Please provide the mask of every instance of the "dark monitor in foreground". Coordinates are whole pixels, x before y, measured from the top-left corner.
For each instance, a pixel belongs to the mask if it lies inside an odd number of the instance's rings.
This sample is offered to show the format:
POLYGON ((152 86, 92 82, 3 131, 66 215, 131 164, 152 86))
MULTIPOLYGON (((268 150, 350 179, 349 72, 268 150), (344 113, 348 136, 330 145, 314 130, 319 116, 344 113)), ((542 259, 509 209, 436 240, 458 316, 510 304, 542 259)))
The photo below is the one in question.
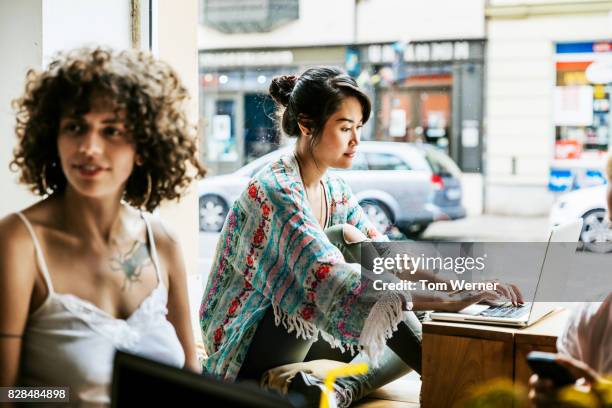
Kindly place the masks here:
POLYGON ((155 406, 183 406, 237 408, 248 407, 291 408, 300 405, 295 405, 280 396, 263 391, 253 384, 227 383, 207 375, 200 375, 123 352, 117 351, 115 356, 111 396, 111 407, 155 406))

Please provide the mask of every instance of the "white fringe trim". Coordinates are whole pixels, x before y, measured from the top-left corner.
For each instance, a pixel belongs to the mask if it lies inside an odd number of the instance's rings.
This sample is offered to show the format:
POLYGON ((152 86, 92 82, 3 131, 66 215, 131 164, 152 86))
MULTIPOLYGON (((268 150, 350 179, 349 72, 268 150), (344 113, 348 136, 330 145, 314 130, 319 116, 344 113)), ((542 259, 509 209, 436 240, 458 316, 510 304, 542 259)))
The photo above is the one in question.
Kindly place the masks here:
POLYGON ((341 341, 335 338, 327 332, 321 331, 320 332, 321 337, 328 343, 329 343, 332 348, 338 348, 341 352, 350 351, 352 357, 353 356, 362 349, 359 346, 347 344, 342 344, 341 341))
POLYGON ((272 303, 276 326, 283 325, 288 333, 296 332, 296 338, 310 339, 318 335, 318 330, 314 324, 305 320, 297 315, 289 315, 280 309, 276 304, 272 303))
MULTIPOLYGON (((374 368, 379 366, 378 358, 384 350, 387 340, 392 337, 403 317, 404 310, 402 310, 403 298, 398 292, 385 292, 381 298, 375 303, 364 323, 358 346, 346 344, 324 331, 319 331, 313 323, 306 321, 298 315, 289 315, 273 303, 273 310, 275 318, 275 323, 278 327, 281 323, 289 333, 296 332, 296 338, 308 339, 317 338, 319 334, 333 348, 338 348, 343 352, 349 349, 352 356, 358 351, 364 350, 374 368)), ((406 298, 408 311, 412 309, 412 303, 406 298)))
MULTIPOLYGON (((402 297, 399 293, 393 292, 385 292, 381 298, 375 303, 366 319, 359 341, 360 346, 369 358, 372 365, 375 368, 379 366, 378 358, 384 350, 387 341, 397 329, 400 322, 403 321, 402 297)), ((412 303, 407 301, 408 310, 412 309, 412 303)))

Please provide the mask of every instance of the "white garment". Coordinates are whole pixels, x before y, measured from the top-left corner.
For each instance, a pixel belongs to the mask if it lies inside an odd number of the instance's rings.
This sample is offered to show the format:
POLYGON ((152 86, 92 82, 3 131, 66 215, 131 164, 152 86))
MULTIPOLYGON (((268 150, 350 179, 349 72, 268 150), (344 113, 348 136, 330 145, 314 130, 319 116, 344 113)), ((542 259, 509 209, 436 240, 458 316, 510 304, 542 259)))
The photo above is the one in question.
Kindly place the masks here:
POLYGON ((61 294, 54 291, 42 250, 30 223, 21 213, 17 213, 27 227, 34 242, 38 265, 44 277, 49 293, 42 305, 29 316, 23 340, 20 384, 24 386, 70 386, 70 404, 81 406, 104 406, 110 403, 110 386, 115 349, 125 351, 181 368, 185 362, 184 352, 173 326, 166 318, 167 312, 168 291, 161 278, 157 253, 150 224, 146 217, 141 215, 146 223, 150 252, 158 279, 158 285, 140 305, 127 320, 115 318, 91 303, 71 294, 61 294))
POLYGON ((567 355, 584 362, 601 375, 612 374, 612 293, 601 303, 585 303, 578 308, 571 317, 563 333, 557 340, 557 348, 559 353, 567 355))

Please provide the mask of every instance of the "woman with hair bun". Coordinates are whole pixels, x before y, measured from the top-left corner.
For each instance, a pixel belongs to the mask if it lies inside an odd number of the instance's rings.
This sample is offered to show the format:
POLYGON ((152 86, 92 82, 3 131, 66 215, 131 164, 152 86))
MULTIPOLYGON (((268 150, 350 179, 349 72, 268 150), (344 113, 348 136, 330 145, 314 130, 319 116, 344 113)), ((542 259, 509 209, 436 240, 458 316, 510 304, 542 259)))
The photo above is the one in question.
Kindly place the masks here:
POLYGON ((20 181, 42 198, 39 202, 0 221, 0 386, 69 386, 71 404, 81 406, 107 406, 110 402, 110 388, 114 354, 117 349, 199 372, 201 367, 197 359, 190 319, 185 270, 179 244, 157 218, 146 212, 155 210, 162 201, 179 199, 195 176, 202 176, 205 170, 198 160, 194 127, 189 124, 186 113, 187 91, 172 68, 145 52, 82 48, 60 55, 43 71, 30 71, 27 76, 24 95, 14 103, 17 111, 16 133, 19 140, 11 167, 20 172, 20 181))
POLYGON ((361 129, 371 114, 371 102, 352 78, 336 68, 319 67, 309 69, 299 76, 284 76, 273 78, 269 92, 280 107, 280 126, 287 135, 297 137, 295 151, 270 164, 256 174, 229 212, 219 240, 211 273, 201 306, 201 326, 208 358, 204 370, 229 380, 244 379, 260 380, 266 385, 315 396, 310 402, 315 405, 318 392, 311 392, 309 385, 320 386, 321 375, 334 361, 347 362, 353 360, 352 353, 340 353, 330 349, 362 351, 354 360, 371 362, 368 375, 338 380, 337 396, 341 406, 346 406, 378 387, 397 378, 410 370, 421 371, 421 324, 411 310, 418 302, 406 291, 375 292, 367 277, 362 276, 359 261, 360 243, 366 240, 383 240, 387 239, 369 221, 346 183, 340 178, 326 172, 330 168, 350 168, 359 145, 361 129))

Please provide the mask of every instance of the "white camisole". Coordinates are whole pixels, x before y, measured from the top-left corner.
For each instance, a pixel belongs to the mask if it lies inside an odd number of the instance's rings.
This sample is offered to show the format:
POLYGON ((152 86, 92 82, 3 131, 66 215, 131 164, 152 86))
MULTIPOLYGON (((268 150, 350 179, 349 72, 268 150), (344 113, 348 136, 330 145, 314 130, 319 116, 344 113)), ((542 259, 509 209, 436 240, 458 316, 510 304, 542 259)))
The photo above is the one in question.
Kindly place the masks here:
POLYGON ((143 301, 127 320, 117 319, 93 304, 74 295, 55 292, 40 245, 30 223, 23 214, 17 213, 28 229, 34 243, 37 262, 49 292, 43 304, 29 316, 23 339, 20 372, 20 386, 70 386, 70 404, 86 407, 105 406, 110 403, 110 384, 112 376, 112 367, 115 350, 125 351, 178 367, 183 367, 185 362, 184 352, 173 326, 166 318, 167 312, 168 291, 161 279, 159 261, 150 223, 143 213, 142 217, 146 225, 150 252, 158 280, 158 285, 143 301))

